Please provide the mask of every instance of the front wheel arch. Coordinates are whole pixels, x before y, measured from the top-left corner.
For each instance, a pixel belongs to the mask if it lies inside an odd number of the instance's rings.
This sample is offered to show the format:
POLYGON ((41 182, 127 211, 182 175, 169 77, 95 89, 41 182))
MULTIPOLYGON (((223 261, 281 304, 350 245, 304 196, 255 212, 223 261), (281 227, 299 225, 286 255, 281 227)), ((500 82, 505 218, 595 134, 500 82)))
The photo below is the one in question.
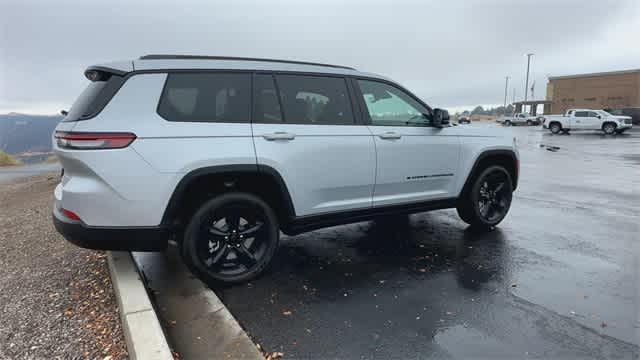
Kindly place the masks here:
POLYGON ((488 150, 481 153, 476 159, 468 174, 459 196, 462 197, 468 191, 474 180, 483 170, 492 165, 502 165, 509 173, 514 191, 516 190, 519 176, 519 161, 514 151, 504 149, 506 150, 488 150))

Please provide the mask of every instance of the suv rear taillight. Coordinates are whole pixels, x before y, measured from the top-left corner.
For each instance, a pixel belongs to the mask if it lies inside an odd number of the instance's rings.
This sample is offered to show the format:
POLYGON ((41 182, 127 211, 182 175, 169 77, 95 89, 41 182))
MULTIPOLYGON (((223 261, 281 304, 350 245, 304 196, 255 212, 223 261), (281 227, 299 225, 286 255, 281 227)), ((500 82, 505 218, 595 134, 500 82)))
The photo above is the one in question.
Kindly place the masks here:
POLYGON ((124 148, 131 144, 136 139, 136 135, 132 133, 98 133, 76 132, 68 132, 56 131, 54 137, 56 138, 58 147, 66 149, 94 150, 97 149, 115 149, 124 148))

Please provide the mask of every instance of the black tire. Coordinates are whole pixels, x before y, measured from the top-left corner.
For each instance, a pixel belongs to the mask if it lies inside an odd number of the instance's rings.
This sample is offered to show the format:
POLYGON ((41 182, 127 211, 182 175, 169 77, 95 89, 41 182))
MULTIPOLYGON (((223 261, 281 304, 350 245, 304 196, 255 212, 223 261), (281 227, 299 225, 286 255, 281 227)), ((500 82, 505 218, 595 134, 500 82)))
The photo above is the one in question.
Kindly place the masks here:
POLYGON ((505 121, 504 121, 503 125, 506 126, 512 126, 512 122, 508 120, 507 120, 505 121))
POLYGON ((234 192, 218 196, 204 203, 195 213, 187 226, 181 246, 182 257, 187 266, 204 282, 210 285, 232 284, 244 282, 254 278, 263 272, 269 266, 278 246, 279 238, 279 229, 277 217, 269 205, 258 197, 248 193, 234 192))
POLYGON ((557 134, 561 132, 559 131, 562 131, 562 127, 559 123, 555 122, 549 125, 549 129, 553 134, 557 134))
POLYGON ((602 129, 605 134, 610 135, 614 134, 616 130, 616 124, 611 122, 607 122, 602 125, 602 129))
POLYGON ((473 227, 482 230, 487 230, 492 228, 502 221, 506 216, 510 207, 513 189, 512 180, 507 170, 503 167, 498 165, 488 167, 480 172, 472 181, 462 194, 457 207, 457 211, 461 219, 473 227))
POLYGON ((533 124, 534 123, 530 120, 527 120, 526 124, 528 125, 526 126, 532 126, 533 124))

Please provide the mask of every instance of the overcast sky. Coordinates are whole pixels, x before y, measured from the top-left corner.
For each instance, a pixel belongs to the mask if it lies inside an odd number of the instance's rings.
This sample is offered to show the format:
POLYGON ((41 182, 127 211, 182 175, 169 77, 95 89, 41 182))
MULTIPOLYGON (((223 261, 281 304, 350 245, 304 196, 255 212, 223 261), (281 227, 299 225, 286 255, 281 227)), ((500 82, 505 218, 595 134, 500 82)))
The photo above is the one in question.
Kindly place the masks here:
POLYGON ((364 71, 384 74, 405 85, 432 106, 456 110, 481 104, 503 104, 504 77, 510 74, 509 101, 515 86, 517 99, 523 98, 526 67, 526 53, 534 52, 531 81, 535 81, 535 99, 544 98, 547 76, 640 68, 640 0, 518 0, 473 1, 465 0, 404 1, 400 0, 368 1, 331 0, 315 1, 210 0, 206 1, 64 1, 0 0, 0 114, 11 111, 49 113, 68 108, 87 83, 82 71, 89 65, 102 62, 131 59, 150 53, 202 54, 292 59, 348 65, 364 71))

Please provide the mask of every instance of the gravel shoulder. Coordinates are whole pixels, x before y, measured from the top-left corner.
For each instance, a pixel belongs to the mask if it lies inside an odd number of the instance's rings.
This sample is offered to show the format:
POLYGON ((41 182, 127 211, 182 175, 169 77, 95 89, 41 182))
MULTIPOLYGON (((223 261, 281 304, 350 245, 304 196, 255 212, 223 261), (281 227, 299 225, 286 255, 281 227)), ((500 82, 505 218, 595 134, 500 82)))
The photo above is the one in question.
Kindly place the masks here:
POLYGON ((73 358, 110 359, 127 359, 126 348, 107 265, 105 253, 81 249, 65 241, 55 230, 51 221, 50 209, 53 190, 58 182, 58 174, 45 174, 0 185, 0 243, 3 249, 0 253, 0 311, 2 319, 0 330, 0 359, 66 359, 73 358))

